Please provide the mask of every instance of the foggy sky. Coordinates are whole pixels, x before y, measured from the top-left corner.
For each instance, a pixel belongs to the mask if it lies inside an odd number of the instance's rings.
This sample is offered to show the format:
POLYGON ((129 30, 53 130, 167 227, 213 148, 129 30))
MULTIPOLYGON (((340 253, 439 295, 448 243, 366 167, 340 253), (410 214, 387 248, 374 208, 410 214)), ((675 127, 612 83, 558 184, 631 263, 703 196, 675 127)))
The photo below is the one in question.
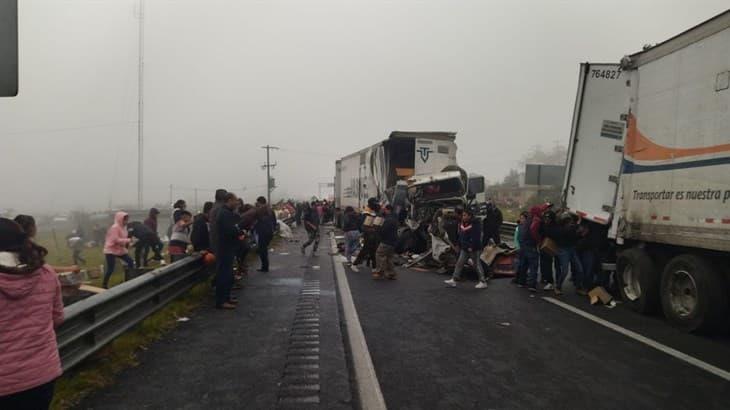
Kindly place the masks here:
MULTIPOLYGON (((618 62, 622 56, 639 50, 644 44, 660 42, 725 10, 727 0, 503 1, 339 1, 145 0, 145 206, 168 202, 170 184, 175 185, 174 196, 194 201, 193 187, 198 187, 200 204, 218 187, 231 188, 249 201, 264 193, 265 173, 260 167, 266 155, 259 147, 268 143, 283 148, 273 154, 277 184, 272 198, 318 195, 318 182, 332 182, 336 159, 385 138, 393 130, 456 130, 460 165, 496 182, 535 144, 567 144, 580 62, 618 62)), ((0 207, 26 212, 78 209, 94 210, 136 204, 138 0, 20 0, 20 92, 17 98, 0 98, 0 207)))

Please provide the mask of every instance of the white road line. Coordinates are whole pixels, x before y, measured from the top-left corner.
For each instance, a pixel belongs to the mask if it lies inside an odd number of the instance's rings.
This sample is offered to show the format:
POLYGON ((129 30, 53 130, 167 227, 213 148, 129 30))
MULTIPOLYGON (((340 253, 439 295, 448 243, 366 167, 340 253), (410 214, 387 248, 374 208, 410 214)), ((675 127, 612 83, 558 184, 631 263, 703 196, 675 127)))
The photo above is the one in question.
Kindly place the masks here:
POLYGON ((336 241, 333 233, 330 233, 330 240, 333 254, 332 261, 335 269, 342 308, 346 325, 349 345, 352 356, 355 376, 361 408, 365 410, 383 410, 387 409, 370 354, 353 300, 349 285, 342 262, 342 258, 337 256, 336 241))
POLYGON ((730 382, 730 372, 717 367, 691 356, 648 338, 637 333, 600 318, 568 304, 551 297, 542 297, 546 301, 563 308, 585 318, 624 335, 685 362, 713 374, 730 382))

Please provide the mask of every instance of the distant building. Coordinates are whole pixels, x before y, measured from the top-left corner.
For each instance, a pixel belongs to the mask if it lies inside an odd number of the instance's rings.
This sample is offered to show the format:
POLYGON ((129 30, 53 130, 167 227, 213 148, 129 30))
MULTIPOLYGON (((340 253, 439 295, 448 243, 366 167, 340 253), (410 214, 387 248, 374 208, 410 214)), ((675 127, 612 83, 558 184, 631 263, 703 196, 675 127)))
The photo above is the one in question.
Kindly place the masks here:
POLYGON ((527 206, 529 201, 534 200, 540 202, 547 198, 552 198, 555 202, 560 194, 562 183, 564 170, 564 166, 526 164, 526 172, 520 173, 519 186, 503 186, 497 185, 486 188, 487 197, 491 197, 499 206, 511 208, 523 208, 527 206), (536 184, 539 180, 540 185, 536 184))

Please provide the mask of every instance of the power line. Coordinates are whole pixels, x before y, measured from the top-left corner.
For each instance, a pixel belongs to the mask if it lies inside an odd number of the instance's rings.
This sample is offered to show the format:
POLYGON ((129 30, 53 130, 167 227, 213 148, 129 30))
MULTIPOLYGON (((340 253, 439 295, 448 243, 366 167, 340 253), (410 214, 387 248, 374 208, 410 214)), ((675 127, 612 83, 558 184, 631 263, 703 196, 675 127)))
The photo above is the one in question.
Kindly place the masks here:
POLYGON ((98 124, 86 125, 71 127, 44 128, 20 130, 3 131, 3 135, 39 134, 59 132, 81 130, 99 128, 122 126, 129 126, 133 124, 137 124, 137 121, 125 121, 123 122, 104 123, 98 124))
POLYGON ((321 152, 315 152, 302 150, 285 148, 280 148, 281 151, 284 152, 298 153, 303 154, 319 156, 326 157, 336 157, 339 155, 337 154, 321 152))

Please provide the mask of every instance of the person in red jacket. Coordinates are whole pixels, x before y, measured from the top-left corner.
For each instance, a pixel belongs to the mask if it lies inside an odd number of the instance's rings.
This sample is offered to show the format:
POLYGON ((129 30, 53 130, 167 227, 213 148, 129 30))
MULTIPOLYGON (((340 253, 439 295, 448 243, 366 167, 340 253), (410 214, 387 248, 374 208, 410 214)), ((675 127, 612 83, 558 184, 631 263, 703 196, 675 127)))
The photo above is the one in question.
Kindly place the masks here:
POLYGON ((52 401, 55 380, 62 372, 55 331, 63 320, 63 305, 60 285, 56 272, 43 260, 48 251, 30 241, 29 235, 14 221, 0 217, 0 409, 47 409, 52 401))
POLYGON ((530 292, 536 292, 539 261, 539 256, 538 249, 543 239, 541 231, 542 219, 543 214, 553 205, 547 203, 546 204, 534 206, 529 210, 529 215, 520 226, 518 239, 520 248, 519 253, 520 257, 519 262, 519 266, 516 279, 519 286, 527 286, 530 292))

